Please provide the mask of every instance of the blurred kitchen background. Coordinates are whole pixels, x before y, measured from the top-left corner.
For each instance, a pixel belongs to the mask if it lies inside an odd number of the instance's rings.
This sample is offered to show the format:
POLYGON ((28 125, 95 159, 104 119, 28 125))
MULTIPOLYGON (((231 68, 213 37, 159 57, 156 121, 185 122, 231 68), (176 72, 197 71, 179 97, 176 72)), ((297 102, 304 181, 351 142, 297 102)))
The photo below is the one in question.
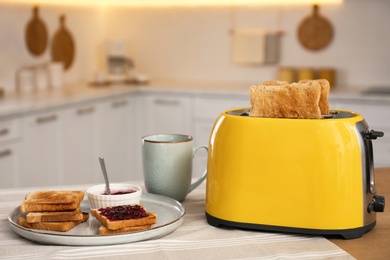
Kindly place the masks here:
POLYGON ((162 7, 158 5, 149 7, 119 6, 100 5, 98 1, 43 1, 39 6, 39 15, 47 27, 49 39, 47 48, 41 56, 32 56, 27 49, 24 36, 26 25, 32 17, 32 5, 40 1, 28 1, 24 4, 19 1, 0 1, 0 85, 8 92, 15 91, 15 73, 21 67, 50 61, 50 50, 52 37, 59 26, 59 15, 64 14, 66 18, 66 25, 73 37, 75 44, 74 64, 64 73, 64 83, 75 83, 93 80, 94 73, 105 69, 105 44, 111 40, 120 40, 126 42, 126 55, 133 60, 138 70, 146 74, 152 79, 157 78, 210 81, 249 82, 259 82, 277 77, 278 68, 283 66, 321 68, 334 68, 337 73, 336 83, 340 88, 351 87, 388 86, 390 81, 389 65, 390 61, 390 15, 390 2, 386 0, 345 0, 340 4, 320 4, 320 13, 330 21, 334 28, 334 38, 327 47, 319 51, 311 51, 304 48, 297 39, 297 29, 302 20, 312 13, 312 4, 248 5, 240 5, 238 1, 227 1, 233 3, 216 6, 162 7), (260 66, 243 66, 232 63, 231 50, 232 45, 231 32, 235 28, 260 28, 273 31, 282 30, 280 53, 280 61, 274 64, 260 66))
MULTIPOLYGON (((216 118, 226 109, 249 106, 249 86, 267 80, 282 79, 293 81, 303 78, 329 77, 332 82, 329 100, 332 109, 347 109, 363 115, 371 129, 384 132, 385 136, 373 142, 375 167, 389 166, 390 150, 390 0, 322 0, 315 9, 313 0, 204 0, 113 0, 109 1, 85 0, 0 0, 0 168, 2 188, 53 185, 96 183, 103 183, 98 157, 104 156, 111 181, 118 182, 142 179, 141 137, 148 134, 163 133, 192 134, 195 144, 207 144, 216 118), (305 26, 314 17, 314 29, 305 26), (326 72, 322 76, 316 73, 321 71, 326 72), (373 88, 377 91, 365 92, 373 88)), ((194 176, 200 176, 207 163, 207 154, 196 155, 194 176)))

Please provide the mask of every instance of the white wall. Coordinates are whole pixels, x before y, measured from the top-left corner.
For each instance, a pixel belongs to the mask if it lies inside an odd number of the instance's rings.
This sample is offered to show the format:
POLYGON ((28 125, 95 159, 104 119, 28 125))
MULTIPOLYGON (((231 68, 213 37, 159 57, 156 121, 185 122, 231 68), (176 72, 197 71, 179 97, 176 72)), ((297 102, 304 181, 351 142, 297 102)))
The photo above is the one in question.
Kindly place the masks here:
MULTIPOLYGON (((299 43, 296 36, 296 31, 301 20, 312 12, 311 7, 307 6, 279 7, 241 7, 232 12, 232 8, 188 8, 152 9, 116 8, 106 9, 94 7, 40 6, 40 16, 46 23, 51 37, 58 27, 58 18, 61 13, 66 14, 66 25, 72 33, 76 44, 76 57, 73 65, 65 74, 65 82, 70 83, 91 80, 93 72, 104 67, 103 43, 108 39, 122 39, 128 42, 128 55, 133 58, 139 71, 146 73, 152 78, 165 78, 197 80, 260 82, 264 80, 275 78, 278 66, 313 67, 333 67, 337 69, 338 75, 337 82, 340 87, 352 87, 378 85, 390 85, 390 15, 390 0, 345 0, 342 6, 322 6, 319 11, 333 23, 335 30, 334 40, 328 48, 318 52, 306 51, 299 43), (230 30, 234 27, 254 27, 272 29, 282 29, 285 33, 282 39, 281 60, 279 64, 254 67, 238 66, 230 62, 230 30)), ((24 29, 31 16, 31 6, 0 3, 0 85, 10 92, 15 89, 15 71, 22 66, 45 61, 50 59, 50 49, 46 51, 42 57, 36 58, 29 54, 24 43, 24 29)))

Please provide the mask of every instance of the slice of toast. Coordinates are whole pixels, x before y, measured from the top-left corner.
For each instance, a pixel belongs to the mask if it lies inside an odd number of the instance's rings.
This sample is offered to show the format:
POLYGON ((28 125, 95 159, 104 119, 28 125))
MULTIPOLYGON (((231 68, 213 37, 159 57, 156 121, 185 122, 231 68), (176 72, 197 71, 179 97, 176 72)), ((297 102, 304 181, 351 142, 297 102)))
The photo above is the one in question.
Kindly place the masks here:
POLYGON ((276 80, 269 80, 265 81, 261 84, 266 85, 286 85, 290 84, 286 81, 276 80))
POLYGON ((18 224, 26 228, 37 229, 55 231, 64 232, 68 231, 79 224, 86 221, 89 217, 89 213, 82 212, 83 218, 84 219, 75 221, 59 222, 49 222, 29 223, 27 222, 26 217, 19 217, 18 220, 18 224))
POLYGON ((116 230, 128 227, 140 226, 151 225, 156 223, 156 219, 157 217, 156 213, 152 212, 147 212, 139 203, 134 205, 125 205, 121 206, 109 207, 101 209, 92 209, 91 213, 102 225, 108 229, 112 230, 116 230), (144 215, 143 217, 134 216, 138 214, 132 214, 131 211, 143 211, 144 215), (115 215, 115 220, 110 220, 108 215, 115 215), (104 214, 105 210, 106 211, 114 212, 112 213, 104 214), (131 208, 136 206, 136 209, 131 208))
POLYGON ((284 84, 278 82, 274 84, 267 82, 267 84, 256 85, 250 86, 250 99, 251 107, 248 116, 272 118, 288 118, 311 119, 318 119, 322 118, 319 102, 321 94, 321 85, 317 82, 311 82, 311 84, 299 83, 284 84))
POLYGON ((81 209, 77 209, 73 211, 69 211, 47 212, 31 212, 26 215, 26 221, 29 223, 50 222, 59 222, 76 221, 81 220, 83 219, 83 215, 81 209))
POLYGON ((99 235, 104 235, 115 234, 126 233, 130 232, 141 231, 146 230, 151 228, 151 225, 144 225, 138 226, 126 227, 119 229, 115 230, 111 230, 102 225, 103 226, 100 226, 98 231, 99 235))
POLYGON ((315 80, 302 80, 298 83, 311 84, 314 82, 316 82, 320 84, 321 89, 321 93, 319 103, 319 105, 321 112, 322 115, 326 115, 330 114, 329 104, 328 97, 329 99, 330 86, 329 81, 325 79, 319 79, 315 80))
POLYGON ((44 191, 35 191, 28 194, 25 199, 20 206, 20 212, 40 212, 63 211, 69 211, 76 210, 79 206, 84 197, 84 192, 80 191, 67 191, 49 190, 44 191))

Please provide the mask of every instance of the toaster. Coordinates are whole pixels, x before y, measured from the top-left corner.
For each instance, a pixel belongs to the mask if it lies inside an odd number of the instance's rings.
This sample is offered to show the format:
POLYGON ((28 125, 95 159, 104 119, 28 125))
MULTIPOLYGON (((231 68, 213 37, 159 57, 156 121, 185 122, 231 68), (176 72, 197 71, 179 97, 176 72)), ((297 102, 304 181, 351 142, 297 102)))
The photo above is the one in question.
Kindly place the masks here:
POLYGON ((248 116, 249 108, 239 108, 224 111, 216 120, 209 139, 208 168, 206 187, 206 220, 212 226, 227 226, 244 229, 319 235, 336 235, 348 239, 360 237, 376 225, 376 212, 384 212, 385 200, 383 196, 376 195, 372 140, 384 136, 383 132, 370 130, 366 121, 360 114, 345 110, 333 110, 321 119, 260 118, 248 116))

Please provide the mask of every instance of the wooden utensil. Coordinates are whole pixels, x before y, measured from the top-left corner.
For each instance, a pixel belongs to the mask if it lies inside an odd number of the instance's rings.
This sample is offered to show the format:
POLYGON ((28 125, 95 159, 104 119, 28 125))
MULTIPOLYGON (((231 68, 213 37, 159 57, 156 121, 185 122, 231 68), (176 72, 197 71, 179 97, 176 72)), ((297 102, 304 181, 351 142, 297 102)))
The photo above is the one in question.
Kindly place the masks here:
POLYGON ((314 5, 312 15, 304 19, 301 23, 298 29, 298 38, 301 44, 306 48, 313 51, 317 51, 322 49, 329 45, 333 38, 333 27, 329 20, 319 14, 319 9, 318 5, 314 5))
POLYGON ((47 30, 45 24, 41 18, 39 16, 39 11, 38 6, 34 6, 33 9, 33 15, 29 22, 28 23, 25 30, 25 38, 27 47, 31 54, 38 56, 39 55, 43 54, 46 49, 48 41, 48 35, 47 30))
POLYGON ((60 26, 54 35, 53 40, 51 52, 52 60, 56 62, 63 62, 65 70, 69 68, 73 62, 75 50, 75 46, 72 35, 69 31, 65 26, 65 16, 61 14, 60 19, 60 26))

